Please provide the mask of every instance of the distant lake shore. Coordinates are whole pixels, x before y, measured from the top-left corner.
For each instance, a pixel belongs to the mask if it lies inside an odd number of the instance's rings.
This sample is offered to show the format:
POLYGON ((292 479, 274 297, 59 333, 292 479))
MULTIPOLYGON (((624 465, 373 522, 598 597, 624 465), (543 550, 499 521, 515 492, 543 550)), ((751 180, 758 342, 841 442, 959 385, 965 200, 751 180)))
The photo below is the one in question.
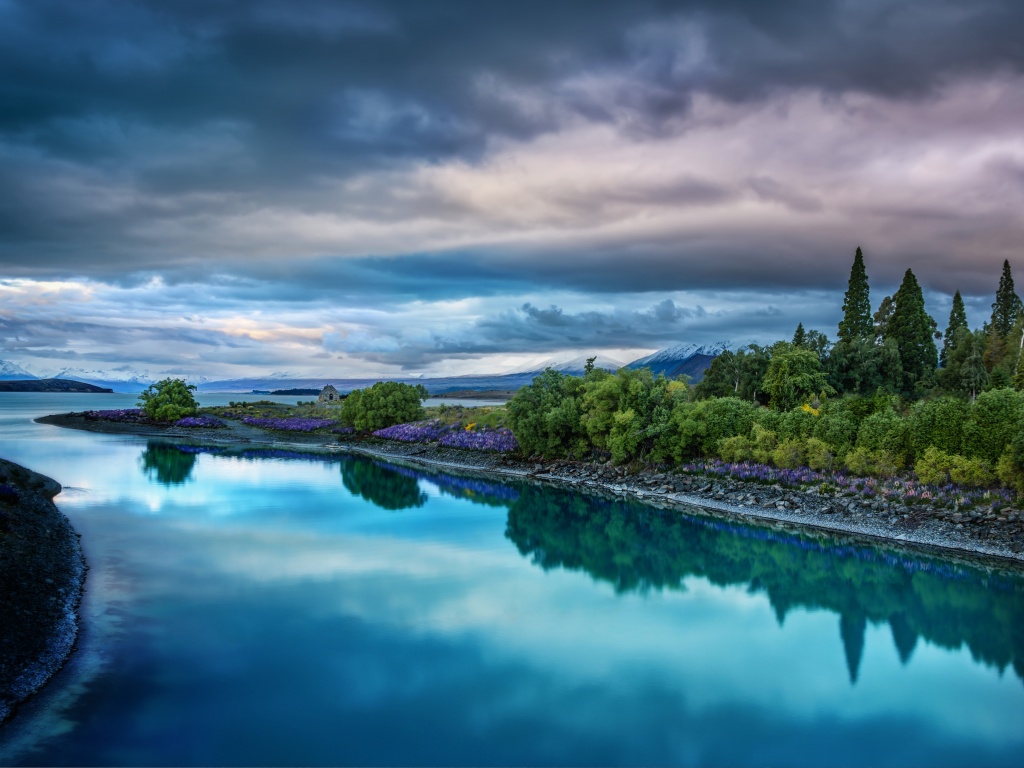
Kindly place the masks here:
POLYGON ((113 434, 129 434, 203 443, 253 445, 327 453, 350 452, 468 471, 530 479, 579 488, 587 492, 633 497, 660 508, 700 508, 716 515, 772 521, 784 527, 810 528, 885 541, 946 556, 957 555, 978 558, 994 566, 1019 567, 1024 564, 1024 521, 1017 517, 978 516, 952 520, 925 502, 899 505, 875 503, 818 488, 794 489, 693 472, 671 471, 649 468, 633 471, 603 463, 561 460, 532 462, 505 455, 441 447, 437 445, 319 433, 279 432, 227 420, 220 430, 114 422, 87 418, 83 414, 68 413, 40 417, 37 422, 74 429, 113 434))

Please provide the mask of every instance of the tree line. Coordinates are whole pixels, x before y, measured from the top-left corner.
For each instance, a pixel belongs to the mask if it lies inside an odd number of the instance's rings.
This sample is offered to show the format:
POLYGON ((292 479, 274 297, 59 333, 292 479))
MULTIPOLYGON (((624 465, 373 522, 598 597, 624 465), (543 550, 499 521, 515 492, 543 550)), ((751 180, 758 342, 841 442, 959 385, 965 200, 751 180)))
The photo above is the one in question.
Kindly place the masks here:
POLYGON ((969 328, 962 295, 956 291, 945 332, 927 312, 921 287, 909 268, 895 294, 883 298, 873 314, 862 249, 856 248, 836 341, 799 323, 792 338, 766 346, 753 345, 717 356, 698 385, 653 376, 649 369, 604 371, 589 365, 583 378, 548 370, 518 392, 508 405, 508 423, 525 454, 546 457, 606 456, 618 464, 635 461, 663 464, 705 459, 760 462, 784 467, 809 466, 815 469, 843 469, 861 475, 887 476, 912 467, 924 482, 987 486, 999 482, 1024 491, 1024 375, 1021 364, 1021 341, 1024 336, 1024 306, 1015 291, 1010 265, 1005 261, 989 320, 978 330, 969 328))

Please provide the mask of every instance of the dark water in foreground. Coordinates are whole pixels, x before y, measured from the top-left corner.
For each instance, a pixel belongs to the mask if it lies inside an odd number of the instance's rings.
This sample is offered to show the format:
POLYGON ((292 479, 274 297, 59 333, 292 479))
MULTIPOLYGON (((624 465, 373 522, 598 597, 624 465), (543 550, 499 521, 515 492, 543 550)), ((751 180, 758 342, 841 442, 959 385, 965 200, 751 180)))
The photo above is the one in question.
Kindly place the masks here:
POLYGON ((0 399, 0 455, 52 475, 67 486, 57 501, 81 533, 91 566, 81 647, 71 666, 0 735, 0 763, 49 765, 664 765, 1023 765, 1024 753, 1024 580, 932 558, 690 515, 668 514, 636 504, 612 503, 524 485, 500 484, 350 457, 326 459, 286 453, 208 451, 34 425, 30 414, 94 407, 61 395, 0 399))

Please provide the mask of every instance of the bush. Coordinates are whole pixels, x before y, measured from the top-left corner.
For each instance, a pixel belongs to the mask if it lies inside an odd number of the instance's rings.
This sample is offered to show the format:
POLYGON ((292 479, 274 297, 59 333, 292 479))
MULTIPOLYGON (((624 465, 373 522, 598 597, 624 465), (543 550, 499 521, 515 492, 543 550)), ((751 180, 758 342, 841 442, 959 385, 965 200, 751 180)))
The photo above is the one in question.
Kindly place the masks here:
POLYGON ((890 477, 896 474, 903 466, 902 457, 884 449, 873 451, 861 446, 847 453, 844 463, 851 473, 861 476, 890 477))
POLYGON ((832 471, 836 462, 836 453, 827 443, 815 437, 811 437, 806 442, 804 447, 806 464, 811 468, 820 471, 832 471))
POLYGON ((673 412, 673 420, 678 448, 677 453, 680 460, 698 455, 707 457, 715 455, 723 439, 749 434, 758 407, 753 404, 733 397, 727 397, 700 401, 677 408, 673 412))
POLYGON ((950 469, 952 465, 952 457, 935 446, 930 446, 925 450, 923 455, 915 464, 914 469, 920 481, 927 484, 938 485, 946 485, 950 480, 950 469))
POLYGON ((970 408, 969 416, 964 428, 964 446, 966 455, 973 458, 979 458, 994 465, 1024 425, 1024 405, 1021 394, 1009 389, 998 389, 979 394, 975 402, 970 408))
POLYGON ((856 419, 841 411, 835 414, 829 410, 820 415, 816 420, 814 427, 813 437, 829 446, 834 454, 841 456, 848 452, 853 446, 856 440, 858 427, 856 419))
POLYGON ((198 404, 192 393, 197 389, 195 385, 186 384, 183 380, 168 378, 152 385, 141 393, 137 404, 148 417, 157 421, 168 422, 175 422, 182 418, 195 415, 198 410, 198 404))
POLYGON ((804 451, 802 442, 798 439, 788 439, 779 444, 772 453, 772 459, 775 465, 781 468, 788 469, 794 469, 803 466, 804 462, 804 451))
POLYGON ((397 424, 424 419, 424 412, 421 403, 428 395, 427 390, 421 385, 412 385, 396 382, 379 382, 368 388, 351 392, 343 402, 339 420, 361 432, 373 431, 397 424))
POLYGON ((591 450, 592 446, 582 423, 580 407, 584 383, 582 379, 564 374, 548 368, 527 386, 520 389, 507 405, 507 422, 523 452, 527 455, 539 455, 547 457, 573 456, 579 458, 591 450))
POLYGON ((957 454, 962 452, 963 442, 963 430, 968 414, 968 404, 958 397, 945 396, 916 403, 911 410, 908 418, 911 448, 916 456, 923 456, 930 445, 947 454, 957 454))
POLYGON ((979 487, 986 487, 992 485, 995 480, 995 476, 987 464, 979 459, 969 458, 961 456, 953 456, 950 468, 950 477, 953 482, 959 485, 979 487))
POLYGON ((760 463, 767 464, 772 461, 774 452, 778 445, 778 441, 776 432, 772 430, 766 429, 759 424, 755 424, 752 429, 753 441, 753 456, 756 461, 760 463))
POLYGON ((753 444, 749 438, 744 435, 739 435, 723 439, 719 441, 718 454, 722 460, 732 463, 738 463, 748 461, 753 458, 753 444))

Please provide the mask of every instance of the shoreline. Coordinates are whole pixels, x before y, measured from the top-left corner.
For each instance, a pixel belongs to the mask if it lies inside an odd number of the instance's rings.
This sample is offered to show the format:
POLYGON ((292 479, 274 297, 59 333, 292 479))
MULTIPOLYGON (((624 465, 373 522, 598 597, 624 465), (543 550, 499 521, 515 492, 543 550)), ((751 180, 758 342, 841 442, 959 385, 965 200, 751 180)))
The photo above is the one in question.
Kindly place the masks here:
POLYGON ((59 414, 38 418, 39 423, 110 434, 124 434, 218 444, 259 445, 333 454, 346 452, 455 470, 543 482, 562 487, 634 499, 664 509, 697 509, 738 520, 859 538, 901 547, 926 550, 932 555, 968 558, 994 567, 1024 568, 1024 519, 1002 520, 970 516, 945 519, 951 515, 922 503, 906 506, 844 494, 822 493, 820 488, 798 489, 734 479, 648 468, 635 472, 605 463, 558 460, 540 462, 517 459, 505 455, 370 438, 340 439, 335 435, 304 433, 282 434, 233 422, 216 430, 119 423, 85 419, 81 414, 59 414))
POLYGON ((0 608, 0 641, 4 650, 0 654, 0 723, 6 722, 21 704, 40 690, 64 665, 74 650, 79 628, 78 608, 83 594, 87 568, 77 532, 52 500, 63 490, 58 482, 6 460, 0 458, 0 482, 7 489, 0 499, 0 585, 5 597, 0 608))

